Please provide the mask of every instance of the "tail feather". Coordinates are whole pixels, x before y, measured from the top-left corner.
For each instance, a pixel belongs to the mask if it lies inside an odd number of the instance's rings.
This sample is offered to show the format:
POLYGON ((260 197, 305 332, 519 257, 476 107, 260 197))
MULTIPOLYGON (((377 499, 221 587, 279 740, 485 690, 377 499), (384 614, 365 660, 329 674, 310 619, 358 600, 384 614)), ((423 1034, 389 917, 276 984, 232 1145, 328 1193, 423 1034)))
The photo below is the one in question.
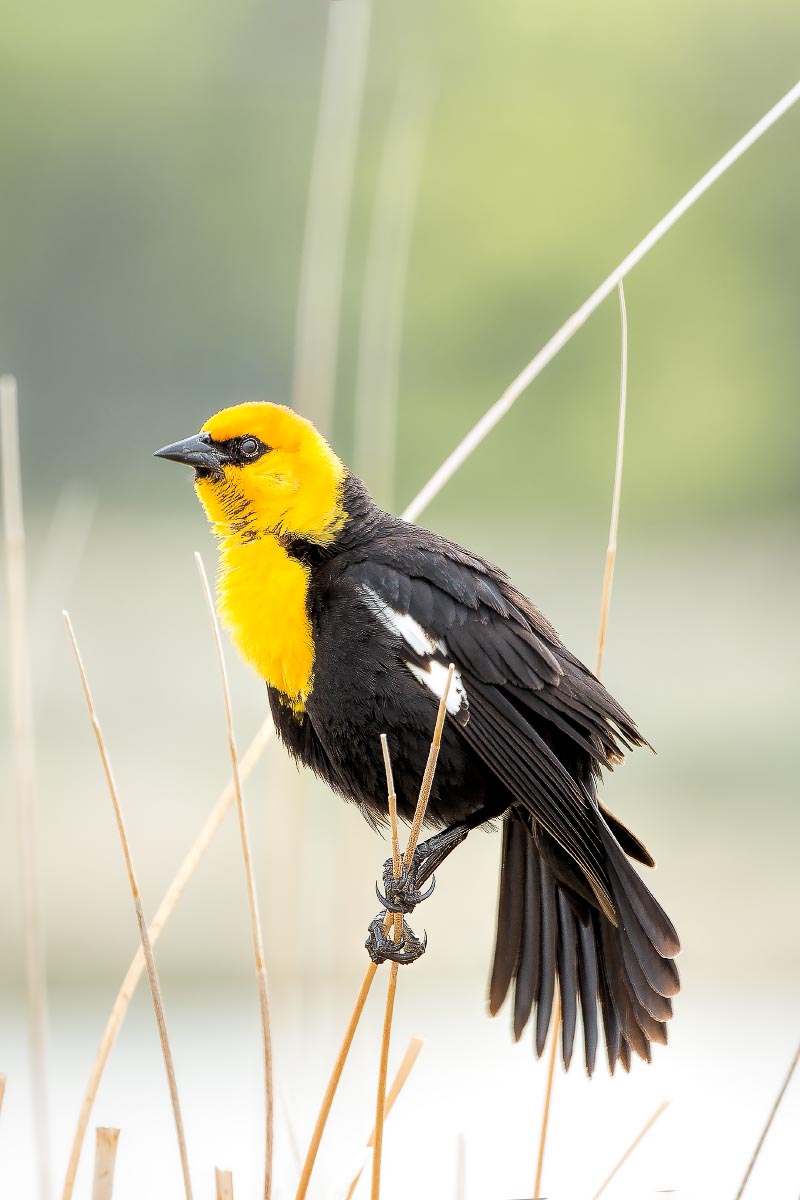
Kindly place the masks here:
POLYGON ((537 1002, 536 1027, 536 1042, 537 1054, 541 1056, 545 1048, 551 1017, 555 992, 557 943, 557 889, 551 870, 546 861, 541 859, 541 907, 540 954, 540 984, 537 1002))
POLYGON ((530 1017, 533 1005, 539 991, 540 973, 540 962, 538 950, 538 933, 541 921, 541 875, 538 857, 532 839, 526 837, 524 828, 521 835, 526 840, 526 872, 522 936, 516 980, 514 1014, 514 1040, 519 1040, 530 1017))
POLYGON ((569 1067, 572 1055, 576 1027, 578 1000, 577 951, 575 924, 575 917, 564 892, 559 888, 558 893, 558 952, 557 952, 562 1021, 562 1055, 565 1068, 569 1067))
POLYGON ((571 1064, 580 1009, 586 1071, 590 1076, 595 1068, 601 1022, 611 1072, 618 1062, 628 1071, 631 1051, 650 1062, 652 1043, 665 1044, 673 997, 679 989, 678 971, 672 960, 680 948, 674 926, 629 861, 626 852, 643 862, 647 853, 639 841, 615 818, 594 804, 598 827, 606 855, 606 876, 614 907, 615 921, 587 901, 587 887, 561 849, 520 809, 510 809, 505 818, 496 946, 489 993, 492 1016, 500 1009, 514 981, 513 1029, 518 1040, 535 1011, 534 1042, 539 1056, 545 1049, 554 1006, 556 979, 561 997, 561 1042, 564 1065, 571 1064))
POLYGON ((578 941, 578 972, 582 1020, 584 1035, 584 1055, 587 1074, 591 1076, 595 1066, 598 1041, 598 1006, 599 986, 597 960, 594 935, 590 918, 584 922, 577 921, 578 941))

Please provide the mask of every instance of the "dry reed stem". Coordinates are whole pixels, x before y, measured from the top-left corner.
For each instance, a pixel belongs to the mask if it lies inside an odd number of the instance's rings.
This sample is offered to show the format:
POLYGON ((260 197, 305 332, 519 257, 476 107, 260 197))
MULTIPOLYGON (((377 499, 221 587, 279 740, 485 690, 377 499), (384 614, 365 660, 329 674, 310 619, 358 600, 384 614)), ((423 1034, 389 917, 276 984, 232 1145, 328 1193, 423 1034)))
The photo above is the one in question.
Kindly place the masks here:
POLYGON ((2 478, 5 554, 7 580, 10 689, 19 848, 23 903, 25 975, 38 1183, 40 1200, 50 1200, 51 1176, 46 1051, 46 983, 39 903, 35 824, 36 796, 32 690, 29 649, 25 534, 22 496, 16 379, 6 374, 0 378, 0 439, 2 443, 2 478))
POLYGON ((302 253, 296 319, 292 406, 314 421, 325 434, 330 436, 333 412, 346 244, 369 42, 371 4, 364 0, 351 0, 346 4, 329 4, 322 83, 310 177, 302 253))
POLYGON ((69 615, 65 610, 63 614, 76 661, 91 723, 95 736, 116 820, 138 924, 171 1099, 180 1154, 186 1200, 192 1200, 192 1191, 185 1137, 172 1056, 167 1032, 161 992, 134 868, 123 816, 110 761, 92 698, 84 666, 69 615))
MULTIPOLYGON (((608 542, 601 599, 601 609, 595 672, 598 678, 601 674, 613 582, 618 535, 627 405, 628 337, 627 313, 623 283, 620 277, 618 284, 621 336, 619 406, 614 477, 608 542)), ((540 1134, 534 1190, 534 1197, 539 1197, 548 1130, 561 1015, 560 994, 557 990, 554 1002, 553 1015, 553 1026, 540 1134)))
POLYGON ((230 753, 246 883, 261 1023, 264 1064, 265 1116, 265 1142, 264 1199, 270 1200, 272 1189, 274 1117, 273 1077, 270 1020, 267 978, 255 878, 252 864, 249 835, 242 794, 238 755, 235 739, 230 691, 218 620, 211 591, 201 555, 196 551, 195 559, 209 613, 220 671, 225 713, 228 744, 230 753))
MULTIPOLYGON (((295 1200, 305 1200, 319 1147, 341 1077, 377 968, 376 963, 370 962, 363 978, 323 1099, 304 1164, 295 1200)), ((446 703, 455 668, 451 663, 439 706, 434 732, 404 858, 406 868, 410 867, 429 799, 441 742, 441 735, 446 713, 446 703)), ((384 932, 388 931, 390 920, 388 914, 384 924, 384 932)))
POLYGON ((364 273, 356 370, 353 462, 356 473, 364 480, 380 507, 393 510, 399 368, 410 244, 424 156, 433 107, 434 89, 427 73, 416 66, 402 71, 396 85, 380 160, 364 273))
POLYGON ((390 966, 381 1043, 376 1104, 376 1115, 371 1183, 371 1200, 380 1200, 380 1191, 386 1087, 388 1066, 388 1058, 399 967, 397 963, 392 962, 390 966))
POLYGON ((116 1156, 120 1130, 115 1128, 100 1127, 96 1128, 96 1145, 93 1181, 92 1200, 112 1200, 116 1156))
POLYGON ((782 1101, 800 1059, 800 1044, 799 1044, 791 1062, 786 1075, 773 1104, 752 1156, 749 1162, 740 1186, 736 1194, 735 1200, 741 1200, 747 1184, 780 1105, 782 1101))
POLYGON ((6 1074, 0 1074, 0 1114, 2 1111, 3 1103, 7 1080, 6 1074))
MULTIPOLYGON (((79 1162, 94 1103, 103 1073, 131 1000, 145 967, 144 954, 141 945, 133 957, 119 990, 107 1022, 85 1091, 73 1140, 62 1192, 62 1200, 72 1200, 79 1162)), ((234 785, 232 779, 221 794, 180 866, 148 927, 150 944, 154 946, 234 800, 234 785)), ((240 780, 247 780, 274 735, 274 728, 270 718, 266 718, 255 735, 240 763, 240 780)))
POLYGON ((292 1118, 285 1089, 279 1080, 277 1087, 278 1099, 283 1115, 292 1158, 299 1178, 302 1167, 302 1159, 294 1122, 292 1118))
POLYGON ((670 1100, 664 1100, 650 1117, 619 1159, 593 1196, 591 1200, 597 1200, 602 1194, 632 1153, 670 1104, 670 1100))
MULTIPOLYGON (((423 1039, 417 1036, 412 1036, 394 1079, 386 1095, 384 1111, 384 1121, 390 1113, 415 1064, 424 1043, 423 1039)), ((367 1147, 373 1147, 375 1140, 375 1131, 374 1127, 367 1142, 367 1147)))
MULTIPOLYGON (((398 974, 398 963, 392 963, 389 976, 379 1063, 378 1081, 376 1097, 376 1115, 373 1135, 374 1147, 371 1186, 371 1200, 379 1200, 382 1157, 383 1133, 386 1108, 386 1088, 390 1037, 398 974)), ((401 868, 397 814, 397 801, 387 737, 383 733, 380 737, 387 782, 387 798, 390 821, 393 868, 394 879, 400 878, 401 868)), ((402 936, 402 914, 395 914, 393 920, 393 941, 399 943, 402 936)))
POLYGON ((549 1123, 550 1110, 558 1045, 561 1011, 560 996, 557 992, 553 1009, 553 1026, 548 1063, 544 1102, 537 1156, 537 1162, 533 1196, 535 1200, 539 1198, 549 1123))
POLYGON ((466 1186, 466 1147, 464 1133, 458 1133, 456 1143, 456 1177, 454 1194, 455 1200, 465 1200, 466 1186))
MULTIPOLYGON (((383 1116, 384 1123, 388 1117, 399 1094, 405 1084, 423 1045, 423 1039, 413 1036, 410 1040, 403 1058, 392 1083, 386 1095, 383 1116)), ((364 1167, 362 1163, 352 1180, 345 1196, 345 1200, 352 1200, 359 1181, 363 1173, 364 1167)), ((368 1151, 375 1143, 376 1128, 373 1127, 366 1145, 368 1151)))
POLYGON ((628 343, 627 313, 623 283, 620 279, 618 287, 621 329, 620 378, 619 407, 615 467, 609 535, 603 581, 595 674, 601 677, 616 556, 619 520, 627 403, 628 343))
POLYGON ((726 171, 800 99, 799 81, 729 150, 685 194, 633 249, 533 358, 450 454, 408 506, 403 515, 406 520, 415 521, 494 428, 505 416, 528 387, 567 344, 618 284, 726 171))
POLYGON ((223 1170, 215 1167, 216 1200, 234 1200, 232 1172, 228 1170, 223 1170))

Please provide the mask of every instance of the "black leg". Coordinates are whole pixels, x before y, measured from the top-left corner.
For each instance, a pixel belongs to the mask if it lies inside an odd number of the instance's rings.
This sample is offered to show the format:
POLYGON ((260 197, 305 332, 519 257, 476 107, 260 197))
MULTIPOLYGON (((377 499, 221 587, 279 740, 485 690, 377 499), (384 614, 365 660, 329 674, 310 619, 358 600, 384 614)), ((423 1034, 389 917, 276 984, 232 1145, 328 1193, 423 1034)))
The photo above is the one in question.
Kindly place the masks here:
POLYGON ((409 868, 402 867, 400 876, 395 879, 393 858, 387 859, 383 869, 384 896, 376 884, 376 892, 385 909, 370 923, 366 946, 373 961, 379 964, 387 959, 400 963, 413 962, 425 952, 427 937, 419 940, 404 919, 400 943, 395 943, 384 933, 383 926, 386 914, 411 913, 417 905, 431 895, 435 886, 434 872, 454 849, 464 841, 471 827, 460 823, 445 830, 417 846, 409 868), (422 890, 429 879, 431 884, 426 890, 422 890))
POLYGON ((400 876, 395 879, 393 859, 387 859, 383 868, 383 880, 385 895, 375 886, 378 897, 388 912, 410 914, 417 905, 431 895, 435 886, 434 872, 454 849, 464 841, 469 832, 469 826, 460 823, 445 830, 417 846, 408 869, 402 866, 400 876), (431 886, 423 892, 422 887, 431 879, 431 886))

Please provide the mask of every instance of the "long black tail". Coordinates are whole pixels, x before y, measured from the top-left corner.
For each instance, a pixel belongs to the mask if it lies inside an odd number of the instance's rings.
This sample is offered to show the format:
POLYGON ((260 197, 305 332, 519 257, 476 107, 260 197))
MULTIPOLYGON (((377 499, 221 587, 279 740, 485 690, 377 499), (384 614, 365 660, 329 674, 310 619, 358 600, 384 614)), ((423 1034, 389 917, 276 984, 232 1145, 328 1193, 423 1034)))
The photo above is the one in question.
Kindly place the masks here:
POLYGON ((519 1040, 535 1008, 535 1044, 538 1055, 543 1054, 554 1007, 557 980, 561 1000, 562 1052, 565 1068, 571 1063, 579 1006, 583 1025, 586 1071, 593 1074, 599 1038, 599 1011, 611 1072, 618 1061, 628 1071, 632 1051, 650 1062, 652 1042, 667 1043, 667 1022, 672 1014, 671 998, 680 990, 678 972, 673 960, 681 948, 675 929, 627 857, 650 866, 655 864, 643 844, 611 814, 598 806, 594 809, 606 856, 605 868, 616 915, 615 925, 600 910, 589 886, 567 855, 522 809, 513 808, 505 815, 495 954, 489 990, 489 1005, 492 1016, 500 1009, 514 980, 513 1034, 519 1040))

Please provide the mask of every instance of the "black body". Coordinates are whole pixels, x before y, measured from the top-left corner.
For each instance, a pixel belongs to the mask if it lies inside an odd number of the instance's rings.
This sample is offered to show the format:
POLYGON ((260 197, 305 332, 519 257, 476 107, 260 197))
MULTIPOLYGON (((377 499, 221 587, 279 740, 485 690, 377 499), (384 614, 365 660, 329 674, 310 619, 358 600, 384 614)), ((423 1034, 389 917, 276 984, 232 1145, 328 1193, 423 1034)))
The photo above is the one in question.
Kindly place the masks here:
POLYGON ((342 795, 358 804, 372 825, 387 819, 385 777, 378 734, 388 734, 401 816, 412 816, 439 706, 436 696, 412 674, 407 663, 454 662, 467 697, 466 706, 446 720, 438 768, 428 810, 428 823, 441 828, 464 822, 473 827, 503 815, 503 854, 495 956, 490 987, 490 1009, 495 1013, 515 980, 514 1029, 518 1038, 535 1008, 537 1052, 544 1048, 558 976, 562 1005, 564 1063, 569 1063, 580 1004, 587 1071, 593 1071, 598 1041, 598 1004, 611 1068, 619 1061, 628 1068, 631 1049, 649 1060, 651 1041, 663 1042, 679 977, 672 960, 680 948, 675 930, 628 860, 654 864, 640 841, 600 805, 595 792, 602 768, 614 765, 626 749, 645 743, 633 722, 590 671, 563 646, 554 629, 498 568, 441 537, 379 511, 358 479, 348 475, 343 493, 348 522, 332 547, 296 541, 288 549, 310 568, 309 612, 315 648, 313 689, 303 714, 295 714, 272 688, 269 699, 279 735, 292 753, 342 795), (440 647, 419 656, 377 616, 370 592, 397 613, 410 615, 440 647))

